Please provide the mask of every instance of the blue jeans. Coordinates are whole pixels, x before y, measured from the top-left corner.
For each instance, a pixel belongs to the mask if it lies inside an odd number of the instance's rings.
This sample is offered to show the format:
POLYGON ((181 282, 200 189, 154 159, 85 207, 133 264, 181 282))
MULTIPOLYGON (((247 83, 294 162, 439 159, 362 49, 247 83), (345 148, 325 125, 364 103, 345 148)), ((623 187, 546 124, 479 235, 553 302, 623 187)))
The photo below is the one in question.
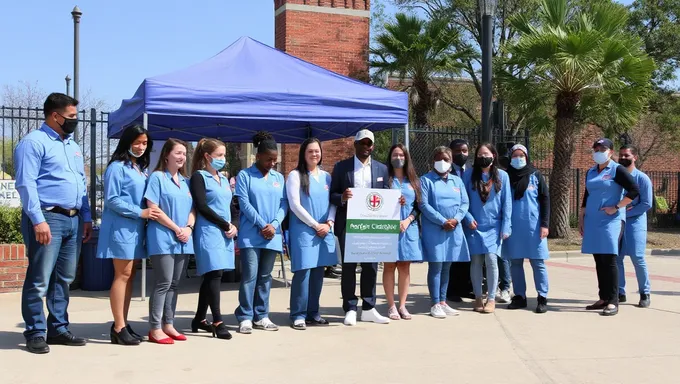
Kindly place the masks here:
POLYGON ((504 291, 509 290, 511 286, 512 277, 511 270, 511 262, 502 258, 502 257, 498 256, 499 278, 499 290, 504 291))
MULTIPOLYGON (((630 256, 632 263, 633 263, 638 284, 639 294, 650 294, 650 281, 646 261, 644 256, 630 256)), ((626 294, 625 287, 625 279, 624 260, 625 256, 618 256, 617 261, 619 277, 619 294, 624 295, 626 294)))
POLYGON ((236 317, 239 323, 246 320, 259 321, 268 317, 269 309, 269 300, 272 278, 271 274, 278 252, 271 250, 259 248, 245 248, 240 250, 242 277, 239 290, 239 306, 235 312, 236 317))
MULTIPOLYGON (((541 259, 529 259, 532 268, 535 286, 538 295, 547 298, 548 291, 549 287, 548 276, 545 260, 541 259)), ((514 295, 526 298, 526 283, 524 269, 524 259, 513 259, 511 262, 511 267, 514 295)))
POLYGON ((427 274, 428 287, 431 299, 432 305, 445 301, 448 287, 452 262, 429 262, 428 265, 428 276, 427 274))
POLYGON ((323 285, 324 271, 325 267, 316 267, 316 268, 301 270, 295 272, 292 280, 290 302, 290 317, 292 321, 299 320, 314 319, 319 316, 320 301, 320 297, 323 285))
POLYGON ((25 324, 24 337, 28 340, 38 337, 55 336, 68 331, 69 319, 68 321, 69 286, 75 278, 83 230, 83 226, 78 216, 71 218, 57 213, 43 212, 46 222, 50 228, 52 238, 50 244, 44 245, 37 242, 32 222, 25 213, 22 212, 21 229, 25 244, 29 263, 23 287, 21 303, 22 314, 25 324), (43 308, 43 300, 45 296, 49 315, 46 320, 43 308))
POLYGON ((471 263, 470 272, 473 289, 474 294, 476 298, 482 298, 483 294, 482 289, 483 271, 482 269, 484 264, 486 264, 486 273, 488 294, 487 297, 488 300, 495 300, 495 297, 498 286, 499 271, 498 268, 498 256, 492 253, 471 255, 471 263))

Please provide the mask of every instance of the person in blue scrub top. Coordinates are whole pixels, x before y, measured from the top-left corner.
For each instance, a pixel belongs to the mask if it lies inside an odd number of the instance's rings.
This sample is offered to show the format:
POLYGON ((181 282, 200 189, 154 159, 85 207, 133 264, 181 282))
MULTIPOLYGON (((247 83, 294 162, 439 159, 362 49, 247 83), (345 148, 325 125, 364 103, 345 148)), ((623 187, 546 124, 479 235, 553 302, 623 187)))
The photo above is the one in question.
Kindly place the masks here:
POLYGON ((494 146, 488 143, 483 143, 477 146, 473 167, 464 174, 464 180, 470 203, 470 207, 465 219, 465 232, 471 256, 471 277, 475 296, 474 311, 481 313, 493 313, 495 309, 495 298, 498 285, 498 260, 501 253, 502 242, 510 236, 512 232, 511 218, 512 214, 512 193, 507 173, 498 168, 498 154, 494 146), (482 294, 483 264, 486 264, 486 274, 488 291, 486 304, 483 301, 482 294))
POLYGON ((294 273, 291 287, 290 308, 291 328, 299 330, 305 330, 307 325, 329 325, 328 321, 322 318, 319 313, 320 301, 325 267, 335 265, 337 258, 334 235, 332 229, 335 218, 336 207, 330 204, 330 195, 331 175, 319 168, 322 159, 321 142, 315 138, 309 138, 303 142, 300 148, 297 168, 289 173, 286 183, 286 193, 291 212, 289 218, 289 237, 291 264, 291 269, 294 273))
POLYGON ((387 167, 389 176, 389 184, 392 189, 399 189, 405 200, 401 208, 398 254, 399 258, 396 263, 384 263, 383 278, 383 285, 388 305, 388 317, 392 320, 409 320, 413 317, 406 308, 406 304, 410 282, 410 262, 419 262, 423 260, 419 227, 417 219, 418 208, 421 201, 421 185, 408 151, 404 145, 399 143, 391 147, 388 153, 387 167), (394 297, 395 275, 397 269, 399 273, 398 284, 399 308, 396 307, 394 297))
POLYGON ((436 318, 459 315, 458 311, 450 307, 446 302, 446 295, 448 287, 451 266, 453 262, 465 262, 470 260, 467 243, 460 223, 468 212, 469 201, 463 181, 457 176, 449 172, 452 164, 452 152, 448 147, 440 146, 435 149, 432 157, 434 169, 421 178, 422 193, 420 207, 422 214, 422 242, 424 260, 428 262, 428 287, 431 299, 431 315, 436 318))
POLYGON ((543 313, 547 312, 548 276, 545 262, 549 257, 547 238, 549 231, 550 204, 548 187, 543 175, 530 163, 527 148, 519 143, 510 148, 511 157, 510 166, 507 171, 512 192, 512 216, 511 221, 513 234, 504 242, 502 247, 503 257, 511 261, 511 267, 514 295, 508 309, 527 308, 526 283, 524 269, 524 260, 529 259, 533 272, 535 287, 538 294, 536 313, 543 313))
POLYGON ((626 216, 625 212, 626 208, 639 194, 639 189, 630 173, 622 166, 611 159, 613 144, 609 139, 604 138, 596 141, 593 145, 593 159, 597 165, 588 170, 586 177, 586 188, 584 194, 582 208, 579 218, 579 228, 582 238, 582 254, 593 254, 595 261, 598 280, 599 300, 593 304, 586 307, 587 310, 603 310, 601 314, 605 316, 612 316, 618 314, 618 269, 616 260, 618 256, 622 239, 624 233, 626 216))
POLYGON ((278 153, 277 144, 268 132, 258 132, 253 138, 253 144, 257 148, 256 161, 251 167, 243 170, 237 175, 236 192, 240 209, 238 246, 240 250, 242 277, 239 292, 239 306, 235 312, 239 325, 239 333, 250 334, 253 328, 268 331, 277 331, 278 327, 269 318, 269 298, 272 278, 271 274, 277 254, 283 251, 282 233, 280 227, 288 209, 288 205, 284 187, 284 178, 282 174, 273 169, 277 163, 278 153))
POLYGON ((150 175, 144 197, 149 208, 159 208, 161 212, 157 220, 148 223, 147 230, 146 247, 153 266, 154 286, 149 305, 150 310, 149 319, 150 324, 149 341, 161 344, 172 344, 176 341, 185 341, 186 337, 173 328, 178 292, 178 285, 188 256, 194 253, 193 233, 195 221, 193 202, 186 176, 186 159, 187 145, 182 140, 168 139, 162 148, 156 170, 150 175))
POLYGON ((627 145, 620 148, 618 162, 628 170, 638 186, 640 195, 628 205, 626 211, 626 225, 624 239, 617 260, 619 279, 619 302, 626 302, 624 257, 629 255, 634 266, 637 279, 640 297, 638 306, 642 308, 650 307, 650 281, 645 258, 646 252, 647 228, 647 211, 652 208, 653 190, 652 182, 648 176, 636 168, 636 164, 638 156, 638 151, 636 147, 631 145, 627 145))
POLYGON ((139 345, 143 338, 133 330, 127 322, 134 280, 135 262, 146 257, 146 252, 144 248, 146 219, 153 220, 158 218, 160 210, 156 208, 147 208, 144 199, 152 142, 143 126, 136 125, 125 129, 106 169, 104 177, 104 193, 105 201, 97 249, 97 259, 113 259, 114 279, 110 289, 110 301, 114 320, 110 332, 111 342, 115 344, 132 345, 139 345))
POLYGON ((212 333, 213 337, 229 340, 233 337, 222 320, 220 304, 220 289, 223 271, 235 269, 235 260, 234 239, 237 234, 236 226, 231 224, 231 209, 232 193, 227 176, 219 172, 226 164, 226 145, 217 139, 205 138, 199 141, 193 155, 192 171, 194 172, 190 180, 190 188, 196 213, 195 231, 193 236, 197 274, 203 277, 199 293, 197 310, 191 324, 192 332, 196 333, 200 329, 212 333), (212 314, 212 324, 206 321, 208 306, 212 314))
POLYGON ((22 138, 14 153, 16 176, 16 187, 22 203, 21 231, 24 241, 28 263, 21 298, 21 311, 25 326, 24 335, 28 351, 37 354, 50 353, 49 345, 84 346, 88 340, 74 335, 69 331, 68 307, 69 303, 69 286, 75 278, 82 241, 90 241, 92 227, 82 152, 72 135, 78 124, 77 100, 60 93, 51 93, 45 101, 43 110, 45 121, 40 128, 34 130, 22 138), (43 298, 45 298, 49 316, 45 319, 43 298))

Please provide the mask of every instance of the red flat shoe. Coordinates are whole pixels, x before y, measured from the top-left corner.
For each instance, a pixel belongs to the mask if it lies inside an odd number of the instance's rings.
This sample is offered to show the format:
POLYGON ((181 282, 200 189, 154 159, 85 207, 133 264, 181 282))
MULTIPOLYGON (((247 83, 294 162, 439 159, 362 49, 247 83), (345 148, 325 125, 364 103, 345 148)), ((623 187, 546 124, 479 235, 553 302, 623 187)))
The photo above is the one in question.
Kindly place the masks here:
POLYGON ((148 338, 149 342, 160 344, 164 344, 168 345, 170 344, 174 344, 174 340, 173 339, 169 337, 162 339, 156 339, 152 337, 152 333, 150 332, 149 331, 148 338))
POLYGON ((177 335, 169 335, 173 340, 180 341, 186 341, 187 339, 188 338, 184 335, 180 333, 177 335))

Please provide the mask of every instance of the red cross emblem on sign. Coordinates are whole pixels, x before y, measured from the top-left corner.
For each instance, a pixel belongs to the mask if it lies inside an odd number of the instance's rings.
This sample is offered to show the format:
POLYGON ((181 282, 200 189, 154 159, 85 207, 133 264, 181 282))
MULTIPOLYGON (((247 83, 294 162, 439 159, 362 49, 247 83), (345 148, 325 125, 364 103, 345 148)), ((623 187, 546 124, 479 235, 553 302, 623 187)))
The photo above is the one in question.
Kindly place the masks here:
POLYGON ((376 211, 380 209, 382 205, 382 197, 377 193, 371 193, 367 196, 366 201, 367 207, 371 210, 376 211))
POLYGON ((378 207, 380 204, 381 200, 377 195, 373 195, 371 199, 371 205, 374 207, 378 207))

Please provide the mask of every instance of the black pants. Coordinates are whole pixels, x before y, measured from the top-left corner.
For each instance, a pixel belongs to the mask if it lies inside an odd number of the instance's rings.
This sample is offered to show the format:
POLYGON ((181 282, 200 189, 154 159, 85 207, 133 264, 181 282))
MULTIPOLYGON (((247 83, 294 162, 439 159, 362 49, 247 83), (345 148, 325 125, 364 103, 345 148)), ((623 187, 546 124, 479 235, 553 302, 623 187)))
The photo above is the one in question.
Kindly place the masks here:
POLYGON ((222 320, 220 306, 220 289, 221 279, 223 274, 223 270, 217 270, 215 271, 207 272, 202 277, 202 283, 200 287, 199 294, 198 306, 195 317, 197 321, 201 321, 206 319, 208 306, 210 307, 213 322, 221 322, 222 320))
POLYGON ((599 298, 608 304, 619 305, 618 294, 618 269, 616 261, 616 255, 612 254, 593 254, 596 265, 596 271, 598 280, 599 298))
POLYGON ((451 264, 450 274, 450 278, 447 293, 447 298, 451 298, 455 296, 462 297, 469 297, 472 293, 472 286, 470 274, 470 262, 455 262, 451 264))
MULTIPOLYGON (((357 311, 358 300, 356 293, 356 271, 357 263, 344 263, 345 251, 345 232, 337 234, 339 241, 343 263, 342 265, 341 284, 341 290, 343 302, 343 309, 346 313, 351 310, 357 311)), ((376 303, 376 287, 378 263, 361 263, 362 270, 360 276, 360 293, 362 300, 362 310, 369 310, 374 308, 376 303)))

